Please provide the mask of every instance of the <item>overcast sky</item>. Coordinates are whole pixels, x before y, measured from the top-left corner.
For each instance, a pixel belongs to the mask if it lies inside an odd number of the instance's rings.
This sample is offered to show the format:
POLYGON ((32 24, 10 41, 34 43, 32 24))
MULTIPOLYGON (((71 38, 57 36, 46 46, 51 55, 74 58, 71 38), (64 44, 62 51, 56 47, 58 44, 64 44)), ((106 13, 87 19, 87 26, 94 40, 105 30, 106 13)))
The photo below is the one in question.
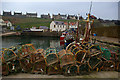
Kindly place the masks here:
POLYGON ((2 4, 1 8, 2 6, 1 12, 1 14, 3 10, 6 11, 12 11, 13 14, 14 11, 26 13, 27 12, 37 12, 39 17, 42 14, 48 14, 46 13, 55 14, 59 14, 57 13, 66 14, 73 14, 77 15, 79 14, 83 16, 83 17, 87 17, 86 16, 85 14, 89 12, 90 5, 90 1, 92 1, 92 9, 91 14, 94 14, 96 17, 106 19, 111 19, 109 20, 116 19, 114 20, 118 19, 118 1, 120 0, 2 0, 2 4))

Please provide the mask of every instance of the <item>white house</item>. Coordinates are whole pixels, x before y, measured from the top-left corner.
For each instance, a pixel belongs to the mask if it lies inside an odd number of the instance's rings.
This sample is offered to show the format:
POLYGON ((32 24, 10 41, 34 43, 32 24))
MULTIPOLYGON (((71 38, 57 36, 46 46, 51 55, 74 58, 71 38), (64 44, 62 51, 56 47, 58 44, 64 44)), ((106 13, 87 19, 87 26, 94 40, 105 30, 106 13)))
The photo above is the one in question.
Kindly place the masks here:
POLYGON ((0 19, 0 26, 6 26, 6 22, 5 24, 3 19, 0 19))
POLYGON ((8 27, 12 26, 12 23, 9 21, 4 21, 4 22, 6 25, 8 27))
POLYGON ((53 31, 59 31, 57 32, 61 31, 65 31, 66 29, 66 25, 65 27, 64 22, 60 21, 52 21, 50 25, 50 30, 53 31))

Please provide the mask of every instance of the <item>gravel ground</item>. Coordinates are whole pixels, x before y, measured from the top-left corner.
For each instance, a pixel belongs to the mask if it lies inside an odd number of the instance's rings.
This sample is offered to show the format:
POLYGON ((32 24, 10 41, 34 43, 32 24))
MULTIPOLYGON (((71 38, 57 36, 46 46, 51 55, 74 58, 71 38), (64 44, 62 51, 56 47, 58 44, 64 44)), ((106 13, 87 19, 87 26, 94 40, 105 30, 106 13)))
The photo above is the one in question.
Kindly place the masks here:
POLYGON ((6 76, 1 77, 4 78, 118 78, 118 75, 120 77, 119 75, 120 73, 120 72, 112 71, 103 71, 99 72, 91 72, 90 74, 84 75, 68 76, 60 75, 49 75, 35 74, 23 73, 13 74, 6 76))

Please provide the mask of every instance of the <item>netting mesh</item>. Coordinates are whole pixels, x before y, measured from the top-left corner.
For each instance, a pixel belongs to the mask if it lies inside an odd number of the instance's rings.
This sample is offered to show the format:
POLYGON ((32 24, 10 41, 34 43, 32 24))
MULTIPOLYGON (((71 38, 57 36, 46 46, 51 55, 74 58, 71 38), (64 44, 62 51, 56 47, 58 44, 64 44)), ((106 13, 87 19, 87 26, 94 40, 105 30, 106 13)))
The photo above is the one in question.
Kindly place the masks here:
POLYGON ((79 66, 79 73, 82 73, 90 71, 89 70, 89 66, 85 63, 80 65, 79 66))
POLYGON ((79 69, 78 71, 79 67, 78 65, 71 65, 69 69, 70 70, 70 74, 74 74, 74 75, 79 73, 79 69))
POLYGON ((60 65, 61 67, 65 65, 72 64, 75 62, 75 59, 73 54, 68 50, 63 50, 58 53, 60 60, 60 65))
POLYGON ((47 65, 50 65, 56 63, 54 62, 58 62, 58 56, 56 54, 52 53, 50 55, 49 53, 46 57, 47 65))
POLYGON ((103 57, 108 60, 110 60, 111 54, 109 50, 104 48, 101 48, 102 52, 102 57, 103 57))
POLYGON ((101 60, 101 59, 96 56, 94 56, 89 59, 88 64, 91 69, 95 69, 98 64, 100 64, 101 60))

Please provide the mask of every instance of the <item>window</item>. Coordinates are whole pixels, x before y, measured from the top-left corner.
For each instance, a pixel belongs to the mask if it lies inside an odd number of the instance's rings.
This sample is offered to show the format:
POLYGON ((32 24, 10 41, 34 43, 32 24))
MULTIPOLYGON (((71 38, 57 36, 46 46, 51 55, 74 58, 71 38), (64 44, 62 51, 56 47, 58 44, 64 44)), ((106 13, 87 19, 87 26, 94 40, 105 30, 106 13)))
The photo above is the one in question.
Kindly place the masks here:
POLYGON ((55 24, 54 27, 55 29, 55 24))

